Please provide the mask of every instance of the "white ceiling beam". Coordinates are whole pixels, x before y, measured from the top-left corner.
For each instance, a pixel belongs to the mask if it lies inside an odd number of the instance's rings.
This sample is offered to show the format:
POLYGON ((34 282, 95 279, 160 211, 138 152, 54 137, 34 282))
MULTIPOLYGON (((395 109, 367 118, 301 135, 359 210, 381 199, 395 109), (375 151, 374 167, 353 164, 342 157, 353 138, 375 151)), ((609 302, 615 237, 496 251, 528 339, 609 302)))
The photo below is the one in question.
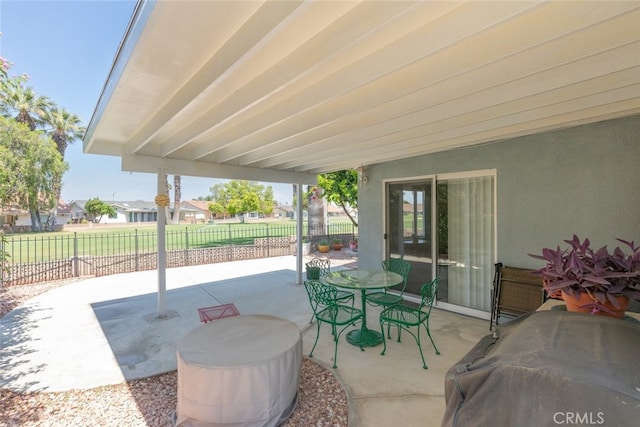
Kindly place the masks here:
POLYGON ((169 174, 175 174, 199 177, 206 177, 224 179, 232 179, 279 183, 293 183, 307 185, 317 185, 317 177, 315 173, 295 172, 271 170, 206 163, 184 160, 142 156, 129 154, 122 156, 122 171, 157 173, 160 169, 169 174))
MULTIPOLYGON (((263 143, 261 132, 273 125, 282 124, 285 128, 295 114, 314 112, 315 116, 314 120, 320 120, 317 105, 326 105, 336 100, 354 96, 356 101, 363 102, 354 93, 354 89, 363 88, 368 83, 389 75, 439 50, 444 46, 452 45, 482 29, 491 27, 496 13, 505 19, 530 8, 531 4, 517 3, 490 6, 473 2, 465 5, 464 16, 468 17, 469 24, 455 32, 450 30, 454 22, 448 22, 446 14, 437 25, 429 25, 429 20, 409 34, 404 26, 394 21, 395 38, 386 40, 382 48, 354 63, 352 58, 348 58, 344 68, 293 97, 288 98, 260 116, 251 116, 249 121, 236 126, 224 133, 215 135, 216 147, 222 147, 223 153, 215 156, 218 161, 226 161, 239 153, 232 148, 224 148, 232 143, 236 146, 238 141, 242 141, 242 146, 248 150, 263 143), (494 8, 500 11, 493 14, 489 13, 494 8), (437 43, 429 42, 438 39, 437 43), (224 150, 233 151, 227 154, 224 150)), ((194 151, 192 159, 200 158, 215 152, 214 147, 207 145, 194 151)), ((351 108, 344 108, 340 110, 333 109, 333 114, 338 115, 351 108)), ((307 120, 294 120, 301 126, 307 126, 307 120)), ((464 13, 457 8, 455 12, 464 13)))
MULTIPOLYGON (((128 30, 119 60, 115 63, 84 141, 85 152, 123 156, 127 169, 155 172, 158 165, 189 175, 265 180, 266 172, 304 173, 284 182, 307 180, 316 173, 429 153, 637 113, 640 96, 640 4, 636 2, 475 2, 330 2, 324 1, 282 2, 174 1, 157 3, 149 12, 146 25, 138 18, 128 30)), ((282 174, 270 179, 280 183, 282 174)))
MULTIPOLYGON (((163 154, 168 155, 188 144, 195 138, 217 124, 225 121, 245 108, 259 98, 285 84, 299 73, 297 68, 304 64, 292 64, 273 73, 274 66, 294 51, 309 38, 313 38, 323 27, 319 25, 324 19, 333 20, 355 6, 350 2, 339 2, 330 9, 331 13, 327 13, 328 3, 311 3, 307 2, 279 22, 263 20, 261 38, 255 46, 240 46, 236 43, 229 43, 230 47, 242 54, 241 59, 227 71, 228 79, 215 80, 216 90, 206 94, 207 99, 216 100, 205 108, 193 111, 195 118, 185 127, 173 132, 167 139, 175 142, 167 147, 163 154)), ((249 25, 247 31, 256 32, 249 25)))
MULTIPOLYGON (((509 49, 491 47, 495 40, 504 40, 507 34, 497 33, 488 41, 489 46, 476 46, 479 52, 490 51, 502 56, 501 61, 486 55, 478 55, 476 68, 470 68, 469 57, 464 46, 456 45, 454 49, 439 52, 439 56, 426 58, 423 62, 414 63, 411 67, 345 94, 340 98, 320 106, 314 105, 305 110, 299 104, 288 108, 281 105, 275 110, 278 117, 266 117, 260 121, 253 117, 253 123, 263 123, 257 132, 244 136, 237 134, 227 137, 235 143, 216 155, 217 161, 228 161, 256 150, 261 151, 273 144, 272 152, 284 152, 286 147, 280 147, 280 142, 288 138, 299 144, 301 139, 291 137, 305 131, 316 136, 323 126, 331 134, 335 125, 352 131, 387 117, 397 111, 401 113, 425 108, 425 104, 438 105, 440 99, 453 99, 468 91, 480 91, 483 87, 478 82, 493 88, 498 95, 509 92, 495 90, 495 86, 503 85, 511 79, 534 73, 536 69, 543 70, 555 63, 548 57, 547 38, 541 38, 531 51, 521 52, 515 57, 509 49), (422 82, 423 86, 411 88, 408 84, 419 81, 419 75, 430 76, 422 82), (511 75, 499 71, 506 68, 509 60, 518 65, 515 69, 512 64, 509 68, 511 75), (386 92, 393 88, 397 95, 386 92), (391 100, 384 104, 379 104, 380 100, 391 100), (354 118, 355 114, 361 114, 360 118, 354 118), (483 69, 481 63, 488 63, 483 69)), ((576 49, 572 39, 553 47, 555 51, 562 52, 568 58, 581 56, 587 49, 576 49)), ((600 45, 604 49, 606 45, 599 36, 591 40, 582 40, 585 46, 595 49, 600 45)), ((331 82, 318 93, 305 94, 304 99, 318 100, 320 92, 327 92, 336 82, 331 82)), ((610 23, 602 32, 616 29, 616 23, 610 23)), ((245 133, 248 125, 237 129, 245 133)), ((550 38, 555 37, 554 33, 544 33, 550 38)), ((567 31, 564 27, 555 30, 567 31)), ((305 141, 312 142, 313 138, 305 141)))
MULTIPOLYGON (((640 66, 632 53, 640 50, 640 42, 602 53, 596 61, 588 58, 502 84, 499 91, 491 87, 469 94, 438 103, 443 96, 454 96, 459 85, 457 81, 450 87, 443 88, 440 94, 419 92, 410 96, 417 101, 414 108, 398 108, 393 105, 397 100, 369 112, 366 116, 372 123, 367 125, 364 120, 365 116, 341 118, 342 125, 338 128, 329 123, 322 127, 312 128, 301 134, 295 134, 238 158, 238 164, 249 165, 259 162, 261 167, 269 167, 272 163, 263 160, 270 157, 291 160, 296 159, 298 147, 304 146, 308 150, 342 150, 346 141, 354 143, 367 141, 367 145, 373 144, 375 135, 388 135, 417 128, 426 129, 430 127, 445 128, 449 126, 458 127, 470 120, 477 122, 528 109, 533 105, 542 106, 600 91, 619 87, 636 82, 640 66), (389 111, 411 111, 419 107, 420 99, 430 99, 435 103, 399 117, 390 116, 389 111), (542 80, 546 82, 548 90, 541 92, 537 83, 542 80)), ((387 145, 388 141, 380 143, 387 145)))

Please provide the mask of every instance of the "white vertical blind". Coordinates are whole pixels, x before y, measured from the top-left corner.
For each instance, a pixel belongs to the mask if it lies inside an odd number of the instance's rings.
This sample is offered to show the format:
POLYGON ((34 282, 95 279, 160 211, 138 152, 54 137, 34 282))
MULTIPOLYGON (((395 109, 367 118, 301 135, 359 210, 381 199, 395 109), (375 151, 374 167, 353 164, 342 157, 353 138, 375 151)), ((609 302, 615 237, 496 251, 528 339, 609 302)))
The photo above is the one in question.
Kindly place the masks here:
POLYGON ((450 263, 448 281, 450 303, 463 306, 486 311, 490 310, 490 294, 493 264, 493 252, 494 218, 493 205, 494 193, 493 176, 481 176, 483 177, 458 178, 444 181, 448 188, 448 253, 450 263))

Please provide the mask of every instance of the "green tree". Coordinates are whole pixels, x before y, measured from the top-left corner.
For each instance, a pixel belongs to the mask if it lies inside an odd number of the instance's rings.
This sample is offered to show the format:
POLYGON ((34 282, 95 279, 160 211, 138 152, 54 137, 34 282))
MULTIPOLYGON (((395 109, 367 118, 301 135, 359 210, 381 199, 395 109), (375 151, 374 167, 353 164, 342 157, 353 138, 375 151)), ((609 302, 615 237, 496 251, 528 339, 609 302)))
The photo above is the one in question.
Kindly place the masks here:
POLYGON ((0 56, 0 115, 7 117, 11 117, 13 110, 11 110, 11 104, 8 98, 14 92, 14 87, 23 85, 28 80, 28 76, 25 75, 9 77, 8 72, 11 66, 10 62, 4 58, 0 56))
POLYGON ((8 72, 9 66, 9 62, 4 58, 0 56, 0 81, 4 82, 8 77, 7 70, 8 72))
POLYGON ((231 180, 224 183, 217 184, 211 187, 212 196, 214 201, 211 205, 210 210, 215 213, 222 212, 231 216, 241 215, 243 222, 247 213, 252 212, 256 212, 267 215, 273 211, 274 198, 273 194, 273 190, 271 186, 266 187, 256 182, 252 181, 231 180))
MULTIPOLYGON (((11 65, 5 58, 0 58, 0 103, 0 114, 7 118, 12 117, 18 122, 26 124, 32 132, 39 127, 45 128, 54 142, 63 161, 65 153, 68 144, 82 138, 85 130, 77 116, 63 109, 59 108, 46 97, 37 95, 33 88, 27 87, 26 83, 29 79, 27 75, 9 77, 7 72, 11 65)), ((57 201, 60 197, 60 193, 62 185, 62 173, 54 177, 55 181, 50 184, 55 194, 55 199, 48 218, 46 229, 53 230, 57 213, 57 201)), ((31 211, 32 221, 37 218, 37 224, 35 228, 40 229, 40 213, 31 211)))
POLYGON ((24 123, 28 126, 30 130, 35 130, 37 126, 44 124, 44 118, 52 105, 50 100, 46 97, 37 95, 33 88, 24 86, 25 77, 14 77, 5 81, 3 85, 2 106, 3 115, 12 117, 20 123, 24 123))
POLYGON ((318 175, 318 184, 323 190, 322 197, 329 201, 341 207, 354 225, 357 226, 357 221, 351 215, 348 208, 357 209, 358 193, 358 174, 356 170, 342 170, 334 172, 318 175))
POLYGON ((213 214, 211 218, 215 218, 218 215, 223 215, 223 220, 224 218, 224 214, 226 213, 220 204, 214 202, 210 202, 209 204, 208 202, 208 210, 213 214))
MULTIPOLYGON (((2 268, 2 272, 0 272, 0 277, 4 277, 2 273, 8 271, 9 269, 7 265, 5 265, 9 260, 11 256, 9 252, 6 248, 8 244, 8 242, 4 233, 0 233, 0 268, 2 268)), ((0 279, 0 290, 3 284, 0 279)))
MULTIPOLYGON (((64 160, 66 148, 69 144, 83 137, 85 130, 81 123, 80 117, 52 104, 45 112, 44 119, 49 128, 48 132, 55 143, 58 151, 64 160)), ((53 231, 57 214, 57 202, 56 205, 49 214, 45 228, 46 230, 53 231)), ((59 199, 62 186, 62 176, 60 176, 59 182, 55 183, 57 191, 56 199, 59 199)))
POLYGON ((230 200, 230 195, 228 192, 224 183, 219 183, 210 188, 212 194, 211 199, 213 202, 209 204, 209 210, 214 213, 223 215, 223 219, 226 219, 228 212, 228 207, 230 200))
POLYGON ((96 197, 87 201, 85 204, 84 209, 87 213, 93 215, 95 219, 95 222, 99 223, 104 215, 112 216, 116 216, 116 211, 114 207, 96 197))
POLYGON ((273 212, 274 207, 277 203, 274 198, 273 190, 271 186, 266 186, 268 187, 264 187, 264 191, 261 200, 261 204, 259 209, 260 213, 262 213, 266 216, 270 216, 273 212))
POLYGON ((58 192, 56 184, 68 167, 58 152, 55 143, 41 131, 33 131, 28 128, 27 124, 19 123, 12 119, 0 117, 0 204, 4 206, 11 205, 24 209, 28 209, 30 213, 33 231, 42 231, 39 209, 52 209, 57 203, 57 197, 58 192))
POLYGON ((49 128, 49 133, 52 139, 56 144, 58 151, 64 158, 66 149, 68 145, 78 140, 82 139, 86 130, 78 116, 69 112, 66 109, 53 105, 45 113, 44 119, 49 128))

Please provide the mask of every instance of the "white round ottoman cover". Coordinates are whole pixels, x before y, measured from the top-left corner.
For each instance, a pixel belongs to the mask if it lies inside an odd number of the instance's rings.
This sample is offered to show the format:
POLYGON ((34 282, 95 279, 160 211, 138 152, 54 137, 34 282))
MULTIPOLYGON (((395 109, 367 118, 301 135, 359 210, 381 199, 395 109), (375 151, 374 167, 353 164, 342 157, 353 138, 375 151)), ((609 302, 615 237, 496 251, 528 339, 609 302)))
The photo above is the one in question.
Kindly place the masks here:
POLYGON ((294 410, 300 378, 302 355, 302 342, 300 330, 296 324, 285 319, 267 315, 241 315, 221 319, 203 325, 190 332, 178 345, 177 356, 178 379, 176 425, 183 427, 225 426, 230 427, 277 426, 294 410))

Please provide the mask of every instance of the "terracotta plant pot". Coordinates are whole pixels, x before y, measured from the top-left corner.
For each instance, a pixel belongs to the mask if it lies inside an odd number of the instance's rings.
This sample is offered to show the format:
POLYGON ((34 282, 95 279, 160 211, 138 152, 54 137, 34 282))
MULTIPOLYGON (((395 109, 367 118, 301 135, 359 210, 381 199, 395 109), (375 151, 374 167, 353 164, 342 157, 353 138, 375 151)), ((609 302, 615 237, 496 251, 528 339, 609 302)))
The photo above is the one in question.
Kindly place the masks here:
MULTIPOLYGON (((562 292, 562 297, 565 302, 567 310, 571 312, 592 313, 592 309, 584 306, 592 303, 593 301, 589 294, 585 293, 580 293, 580 297, 578 298, 564 292, 562 292)), ((619 302, 619 309, 608 301, 603 305, 615 313, 611 313, 604 311, 600 311, 593 314, 621 319, 624 317, 625 313, 629 306, 629 298, 626 296, 618 296, 617 298, 619 302)))
POLYGON ((342 244, 340 243, 333 243, 332 246, 333 250, 336 251, 340 251, 342 248, 342 244))

